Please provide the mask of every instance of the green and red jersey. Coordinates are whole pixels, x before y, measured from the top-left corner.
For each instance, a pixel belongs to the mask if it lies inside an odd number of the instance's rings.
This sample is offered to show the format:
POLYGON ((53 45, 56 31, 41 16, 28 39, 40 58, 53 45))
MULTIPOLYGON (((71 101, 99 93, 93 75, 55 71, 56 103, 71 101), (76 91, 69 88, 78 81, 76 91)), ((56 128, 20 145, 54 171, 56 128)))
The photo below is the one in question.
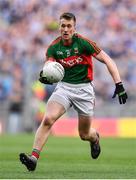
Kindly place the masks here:
POLYGON ((64 45, 62 40, 61 36, 59 37, 51 43, 52 44, 48 47, 46 55, 48 59, 54 59, 58 62, 64 67, 65 71, 65 75, 62 81, 74 84, 85 83, 89 82, 93 80, 93 71, 92 56, 95 56, 100 53, 101 49, 96 45, 96 43, 85 38, 78 34, 74 34, 72 38, 72 42, 71 45, 68 46, 64 45))

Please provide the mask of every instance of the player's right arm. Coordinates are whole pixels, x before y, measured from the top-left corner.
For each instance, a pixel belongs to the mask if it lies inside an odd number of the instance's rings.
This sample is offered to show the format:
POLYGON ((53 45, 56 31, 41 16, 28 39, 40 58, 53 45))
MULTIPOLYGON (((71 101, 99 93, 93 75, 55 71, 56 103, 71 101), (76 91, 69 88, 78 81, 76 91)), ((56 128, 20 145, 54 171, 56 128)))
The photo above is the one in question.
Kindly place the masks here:
MULTIPOLYGON (((55 61, 56 61, 54 57, 54 51, 52 46, 48 46, 50 47, 47 49, 45 61, 44 66, 45 66, 49 63, 55 61)), ((39 75, 40 77, 39 76, 39 81, 44 84, 53 84, 49 82, 45 76, 43 76, 43 70, 41 70, 39 75)))

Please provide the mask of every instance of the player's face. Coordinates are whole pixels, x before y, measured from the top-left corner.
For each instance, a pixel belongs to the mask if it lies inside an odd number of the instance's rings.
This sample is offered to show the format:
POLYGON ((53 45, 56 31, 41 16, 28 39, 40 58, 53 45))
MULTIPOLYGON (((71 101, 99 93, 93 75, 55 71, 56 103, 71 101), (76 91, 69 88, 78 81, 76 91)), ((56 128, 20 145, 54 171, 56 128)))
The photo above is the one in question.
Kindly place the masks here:
POLYGON ((72 37, 75 32, 75 22, 71 19, 72 20, 61 19, 60 22, 60 30, 62 38, 64 41, 68 41, 71 40, 72 37))

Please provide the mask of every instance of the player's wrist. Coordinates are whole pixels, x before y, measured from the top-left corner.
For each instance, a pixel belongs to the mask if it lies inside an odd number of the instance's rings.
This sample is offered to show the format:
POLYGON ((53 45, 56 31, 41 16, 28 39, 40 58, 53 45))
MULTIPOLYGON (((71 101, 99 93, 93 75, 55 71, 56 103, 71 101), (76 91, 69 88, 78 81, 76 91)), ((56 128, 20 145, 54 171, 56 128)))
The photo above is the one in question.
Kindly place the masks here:
POLYGON ((115 86, 118 86, 123 85, 122 81, 115 83, 115 86))

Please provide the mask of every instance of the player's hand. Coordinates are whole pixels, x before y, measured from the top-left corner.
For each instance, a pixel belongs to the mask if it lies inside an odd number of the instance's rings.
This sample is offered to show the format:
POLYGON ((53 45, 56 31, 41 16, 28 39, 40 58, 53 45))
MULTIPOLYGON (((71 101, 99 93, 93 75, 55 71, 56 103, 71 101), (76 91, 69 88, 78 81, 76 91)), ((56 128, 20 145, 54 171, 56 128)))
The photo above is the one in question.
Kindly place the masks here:
POLYGON ((44 84, 48 84, 52 85, 54 83, 50 83, 45 76, 44 78, 43 75, 43 71, 40 71, 40 72, 39 76, 40 74, 39 81, 44 84))
POLYGON ((128 97, 128 96, 123 86, 122 82, 117 83, 115 84, 116 86, 114 93, 112 97, 113 98, 117 97, 115 96, 118 95, 120 105, 121 104, 125 104, 128 97))

